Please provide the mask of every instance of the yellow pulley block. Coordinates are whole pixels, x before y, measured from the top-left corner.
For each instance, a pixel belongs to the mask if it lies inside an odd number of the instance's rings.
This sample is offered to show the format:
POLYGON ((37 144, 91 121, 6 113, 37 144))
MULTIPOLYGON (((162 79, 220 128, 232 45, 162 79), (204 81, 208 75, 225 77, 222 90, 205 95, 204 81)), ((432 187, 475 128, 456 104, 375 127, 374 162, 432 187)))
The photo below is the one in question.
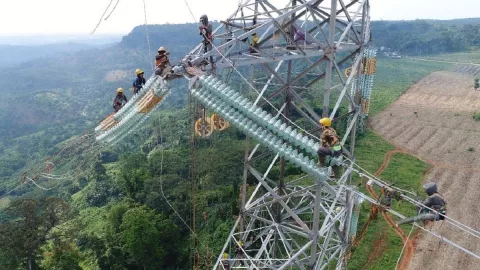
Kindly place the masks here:
POLYGON ((216 114, 212 114, 211 119, 212 124, 213 122, 213 128, 216 130, 222 131, 229 127, 229 123, 218 115, 216 114))
POLYGON ((199 136, 203 136, 207 137, 211 135, 213 131, 214 126, 212 120, 209 118, 205 118, 203 123, 202 117, 201 119, 200 117, 195 123, 195 133, 199 136), (204 122, 204 126, 203 124, 204 122))

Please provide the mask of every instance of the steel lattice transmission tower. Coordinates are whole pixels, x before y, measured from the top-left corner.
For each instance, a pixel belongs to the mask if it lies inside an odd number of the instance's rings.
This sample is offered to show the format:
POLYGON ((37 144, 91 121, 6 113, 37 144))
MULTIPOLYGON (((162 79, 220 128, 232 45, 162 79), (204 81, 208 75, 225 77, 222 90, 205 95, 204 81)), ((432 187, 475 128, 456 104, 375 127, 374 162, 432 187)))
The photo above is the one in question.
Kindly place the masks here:
MULTIPOLYGON (((214 31, 214 48, 205 53, 204 45, 200 44, 183 59, 183 66, 200 66, 213 57, 217 73, 224 71, 222 78, 225 82, 230 79, 230 74, 240 83, 249 82, 251 105, 263 108, 287 124, 279 129, 292 134, 293 123, 310 132, 309 137, 319 136, 318 121, 322 116, 335 116, 341 109, 347 111, 348 123, 341 135, 344 146, 344 155, 352 159, 355 145, 355 136, 358 124, 368 113, 369 98, 371 87, 364 75, 369 64, 367 57, 376 54, 367 47, 370 40, 369 16, 370 4, 368 0, 296 0, 284 1, 248 0, 240 4, 234 14, 226 20, 214 31), (322 107, 323 111, 315 110, 313 104, 322 107), (259 39, 253 44, 254 33, 259 39)), ((262 152, 268 141, 262 141, 246 132, 249 136, 246 144, 241 212, 213 269, 236 269, 328 269, 345 267, 345 255, 355 229, 357 218, 353 213, 357 201, 354 195, 346 190, 346 184, 351 172, 348 161, 344 161, 345 170, 342 176, 334 180, 329 178, 324 168, 318 168, 319 174, 308 173, 294 179, 287 177, 286 168, 289 158, 282 150, 276 151, 271 147, 262 152), (253 176, 259 182, 249 199, 246 198, 246 181, 253 176), (267 169, 259 170, 258 160, 269 158, 267 169), (276 176, 270 176, 273 167, 278 161, 280 169, 276 176)), ((197 97, 215 108, 225 108, 228 104, 218 104, 207 101, 209 94, 197 97)), ((310 153, 310 161, 315 161, 315 154, 310 153)), ((262 120, 250 115, 254 122, 262 120)), ((238 112, 231 117, 239 117, 238 112)), ((286 137, 282 139, 288 144, 286 137)), ((177 73, 180 67, 175 67, 177 73)), ((236 85, 228 81, 231 86, 236 85)))

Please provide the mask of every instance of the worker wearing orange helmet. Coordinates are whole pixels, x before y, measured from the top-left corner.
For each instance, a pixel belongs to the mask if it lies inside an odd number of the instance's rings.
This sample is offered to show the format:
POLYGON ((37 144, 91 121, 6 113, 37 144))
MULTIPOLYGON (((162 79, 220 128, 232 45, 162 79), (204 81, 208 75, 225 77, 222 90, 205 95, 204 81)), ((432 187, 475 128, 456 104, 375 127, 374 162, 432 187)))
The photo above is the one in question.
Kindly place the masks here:
MULTIPOLYGON (((331 158, 336 158, 341 156, 342 150, 341 146, 340 141, 336 132, 332 127, 332 120, 327 117, 318 120, 322 127, 321 142, 321 147, 317 151, 318 156, 319 160, 319 167, 327 167, 331 164, 326 164, 326 157, 329 156, 331 161, 331 158)), ((333 172, 335 177, 338 177, 340 173, 340 166, 336 165, 332 165, 333 172)))
POLYGON ((113 102, 113 107, 116 113, 117 112, 128 102, 128 101, 126 97, 123 92, 124 92, 123 88, 118 88, 117 90, 117 94, 113 102))

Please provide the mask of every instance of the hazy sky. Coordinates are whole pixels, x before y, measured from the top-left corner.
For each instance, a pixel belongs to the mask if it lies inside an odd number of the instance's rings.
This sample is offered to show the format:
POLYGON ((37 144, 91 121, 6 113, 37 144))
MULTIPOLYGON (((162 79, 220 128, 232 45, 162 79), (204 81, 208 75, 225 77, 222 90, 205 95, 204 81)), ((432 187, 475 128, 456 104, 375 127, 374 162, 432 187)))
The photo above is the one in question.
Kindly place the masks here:
MULTIPOLYGON (((50 34, 63 33, 89 33, 95 26, 110 0, 0 0, 0 35, 50 34)), ((371 13, 373 20, 407 20, 420 18, 431 19, 443 19, 479 17, 480 5, 480 0, 371 0, 372 8, 371 13)), ((144 23, 143 0, 120 0, 115 11, 108 20, 102 22, 96 33, 128 33, 136 26, 144 23)), ((183 0, 145 0, 147 8, 147 19, 149 24, 181 23, 194 21, 183 0)), ((187 0, 197 21, 200 14, 207 13, 212 20, 225 19, 234 12, 240 0, 187 0)), ((274 2, 285 0, 270 0, 274 2)), ((118 0, 112 0, 114 4, 118 0)))

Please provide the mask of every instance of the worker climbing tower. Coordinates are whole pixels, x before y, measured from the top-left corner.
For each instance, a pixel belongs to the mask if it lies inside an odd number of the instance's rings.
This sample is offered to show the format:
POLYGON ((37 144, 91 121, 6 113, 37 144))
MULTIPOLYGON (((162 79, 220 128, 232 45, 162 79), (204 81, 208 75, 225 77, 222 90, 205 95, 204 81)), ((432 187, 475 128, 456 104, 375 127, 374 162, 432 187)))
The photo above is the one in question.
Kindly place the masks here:
POLYGON ((369 0, 297 0, 283 1, 284 5, 265 0, 243 0, 232 16, 222 21, 213 34, 212 47, 205 49, 201 42, 172 70, 177 74, 187 74, 191 79, 190 87, 192 96, 206 108, 214 112, 247 135, 240 213, 216 262, 214 269, 292 269, 310 269, 341 268, 345 266, 345 253, 355 233, 350 230, 357 227, 359 199, 348 185, 352 168, 349 164, 353 157, 358 122, 367 115, 371 95, 373 74, 375 70, 375 51, 370 48, 369 0), (318 167, 316 153, 319 146, 319 120, 322 116, 332 118, 342 138, 343 150, 346 159, 333 161, 342 163, 345 169, 342 175, 332 176, 327 168, 318 167), (251 195, 247 198, 247 182, 251 178, 258 184, 248 190, 251 195), (289 165, 298 169, 294 176, 286 172, 289 165), (270 174, 277 163, 280 169, 276 174, 270 174))

